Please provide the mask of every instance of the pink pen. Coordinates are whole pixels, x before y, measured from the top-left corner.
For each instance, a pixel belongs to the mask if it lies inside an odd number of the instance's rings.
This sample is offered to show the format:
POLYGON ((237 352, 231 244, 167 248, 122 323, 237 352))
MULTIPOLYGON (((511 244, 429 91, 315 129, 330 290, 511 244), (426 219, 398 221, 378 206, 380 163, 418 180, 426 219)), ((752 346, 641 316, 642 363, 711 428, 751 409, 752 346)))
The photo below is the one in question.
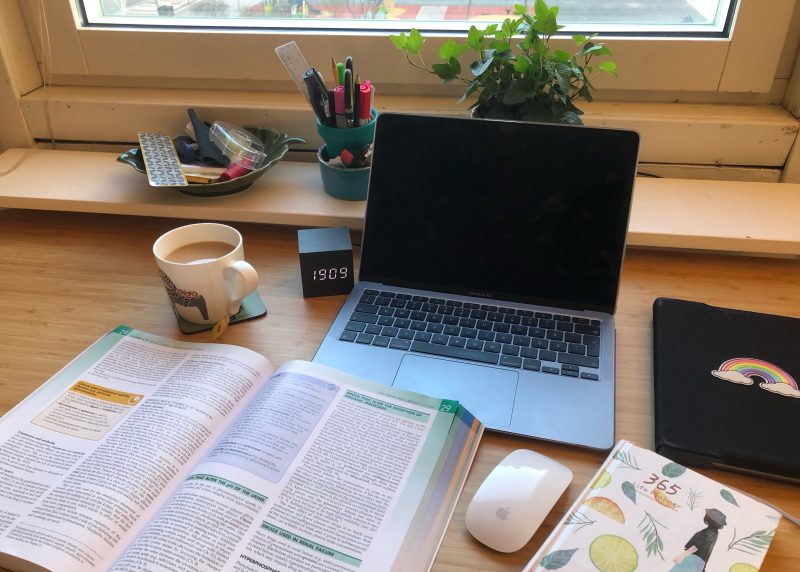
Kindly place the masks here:
POLYGON ((344 86, 339 85, 334 88, 334 95, 336 118, 336 128, 342 128, 347 127, 347 123, 345 109, 345 99, 344 86))
POLYGON ((372 100, 371 95, 371 85, 369 81, 365 83, 360 84, 359 94, 358 109, 359 113, 358 124, 359 126, 366 125, 371 120, 371 104, 372 100))

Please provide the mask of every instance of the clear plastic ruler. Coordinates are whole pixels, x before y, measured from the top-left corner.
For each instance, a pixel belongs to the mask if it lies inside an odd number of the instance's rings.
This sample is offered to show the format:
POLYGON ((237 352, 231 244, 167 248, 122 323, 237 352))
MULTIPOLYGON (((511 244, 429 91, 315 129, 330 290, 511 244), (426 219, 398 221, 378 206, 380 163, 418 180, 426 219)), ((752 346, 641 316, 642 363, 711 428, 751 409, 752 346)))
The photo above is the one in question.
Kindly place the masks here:
POLYGON ((302 76, 310 66, 300 50, 296 42, 293 41, 275 48, 275 51, 300 92, 306 99, 309 104, 311 103, 309 97, 308 90, 302 76))

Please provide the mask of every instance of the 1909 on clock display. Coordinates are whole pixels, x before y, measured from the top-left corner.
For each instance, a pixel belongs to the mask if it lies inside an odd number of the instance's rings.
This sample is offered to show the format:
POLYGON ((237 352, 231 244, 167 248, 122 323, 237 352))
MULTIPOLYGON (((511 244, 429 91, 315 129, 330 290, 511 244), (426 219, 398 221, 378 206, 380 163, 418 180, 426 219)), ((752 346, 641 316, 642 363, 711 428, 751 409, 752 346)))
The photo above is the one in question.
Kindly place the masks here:
POLYGON ((352 246, 348 229, 344 227, 334 228, 298 229, 298 243, 302 284, 304 297, 312 297, 342 294, 347 294, 352 290, 354 283, 353 261, 352 246))

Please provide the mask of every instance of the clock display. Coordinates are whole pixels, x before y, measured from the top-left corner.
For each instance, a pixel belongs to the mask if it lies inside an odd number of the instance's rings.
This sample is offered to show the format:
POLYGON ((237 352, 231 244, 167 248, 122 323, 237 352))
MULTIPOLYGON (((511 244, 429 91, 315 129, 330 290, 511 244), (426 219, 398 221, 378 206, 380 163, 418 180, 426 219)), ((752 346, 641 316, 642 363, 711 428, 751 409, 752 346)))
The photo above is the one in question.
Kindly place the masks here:
POLYGON ((348 267, 344 266, 343 267, 321 268, 313 271, 313 280, 318 281, 342 279, 347 279, 350 275, 348 267))
POLYGON ((310 297, 347 294, 352 290, 354 282, 353 255, 349 229, 345 227, 331 228, 303 229, 298 230, 298 243, 301 277, 304 297, 310 297))

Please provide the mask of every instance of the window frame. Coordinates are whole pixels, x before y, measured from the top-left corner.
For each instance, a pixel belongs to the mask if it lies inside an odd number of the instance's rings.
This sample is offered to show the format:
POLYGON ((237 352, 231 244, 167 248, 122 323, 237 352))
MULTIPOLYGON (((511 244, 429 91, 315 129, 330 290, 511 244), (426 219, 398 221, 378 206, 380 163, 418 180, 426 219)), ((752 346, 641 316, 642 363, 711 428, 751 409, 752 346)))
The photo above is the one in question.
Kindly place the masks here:
MULTIPOLYGON (((296 40, 309 63, 325 72, 330 67, 330 58, 350 55, 384 94, 442 94, 439 80, 409 66, 388 39, 388 32, 350 32, 291 30, 215 30, 82 27, 77 7, 72 0, 52 0, 44 4, 30 0, 24 7, 40 59, 45 58, 49 82, 65 85, 101 85, 157 87, 165 80, 212 81, 214 89, 242 88, 249 83, 253 89, 286 90, 288 76, 273 48, 290 41, 296 40), (44 19, 36 12, 45 9, 44 19)), ((613 50, 620 77, 597 76, 597 88, 621 91, 661 91, 765 93, 771 89, 795 5, 795 0, 772 0, 769 12, 755 0, 739 0, 731 38, 647 37, 602 37, 613 50)), ((457 34, 431 32, 423 54, 432 62, 440 44, 457 34)), ((557 47, 570 49, 571 39, 555 39, 557 47)))

